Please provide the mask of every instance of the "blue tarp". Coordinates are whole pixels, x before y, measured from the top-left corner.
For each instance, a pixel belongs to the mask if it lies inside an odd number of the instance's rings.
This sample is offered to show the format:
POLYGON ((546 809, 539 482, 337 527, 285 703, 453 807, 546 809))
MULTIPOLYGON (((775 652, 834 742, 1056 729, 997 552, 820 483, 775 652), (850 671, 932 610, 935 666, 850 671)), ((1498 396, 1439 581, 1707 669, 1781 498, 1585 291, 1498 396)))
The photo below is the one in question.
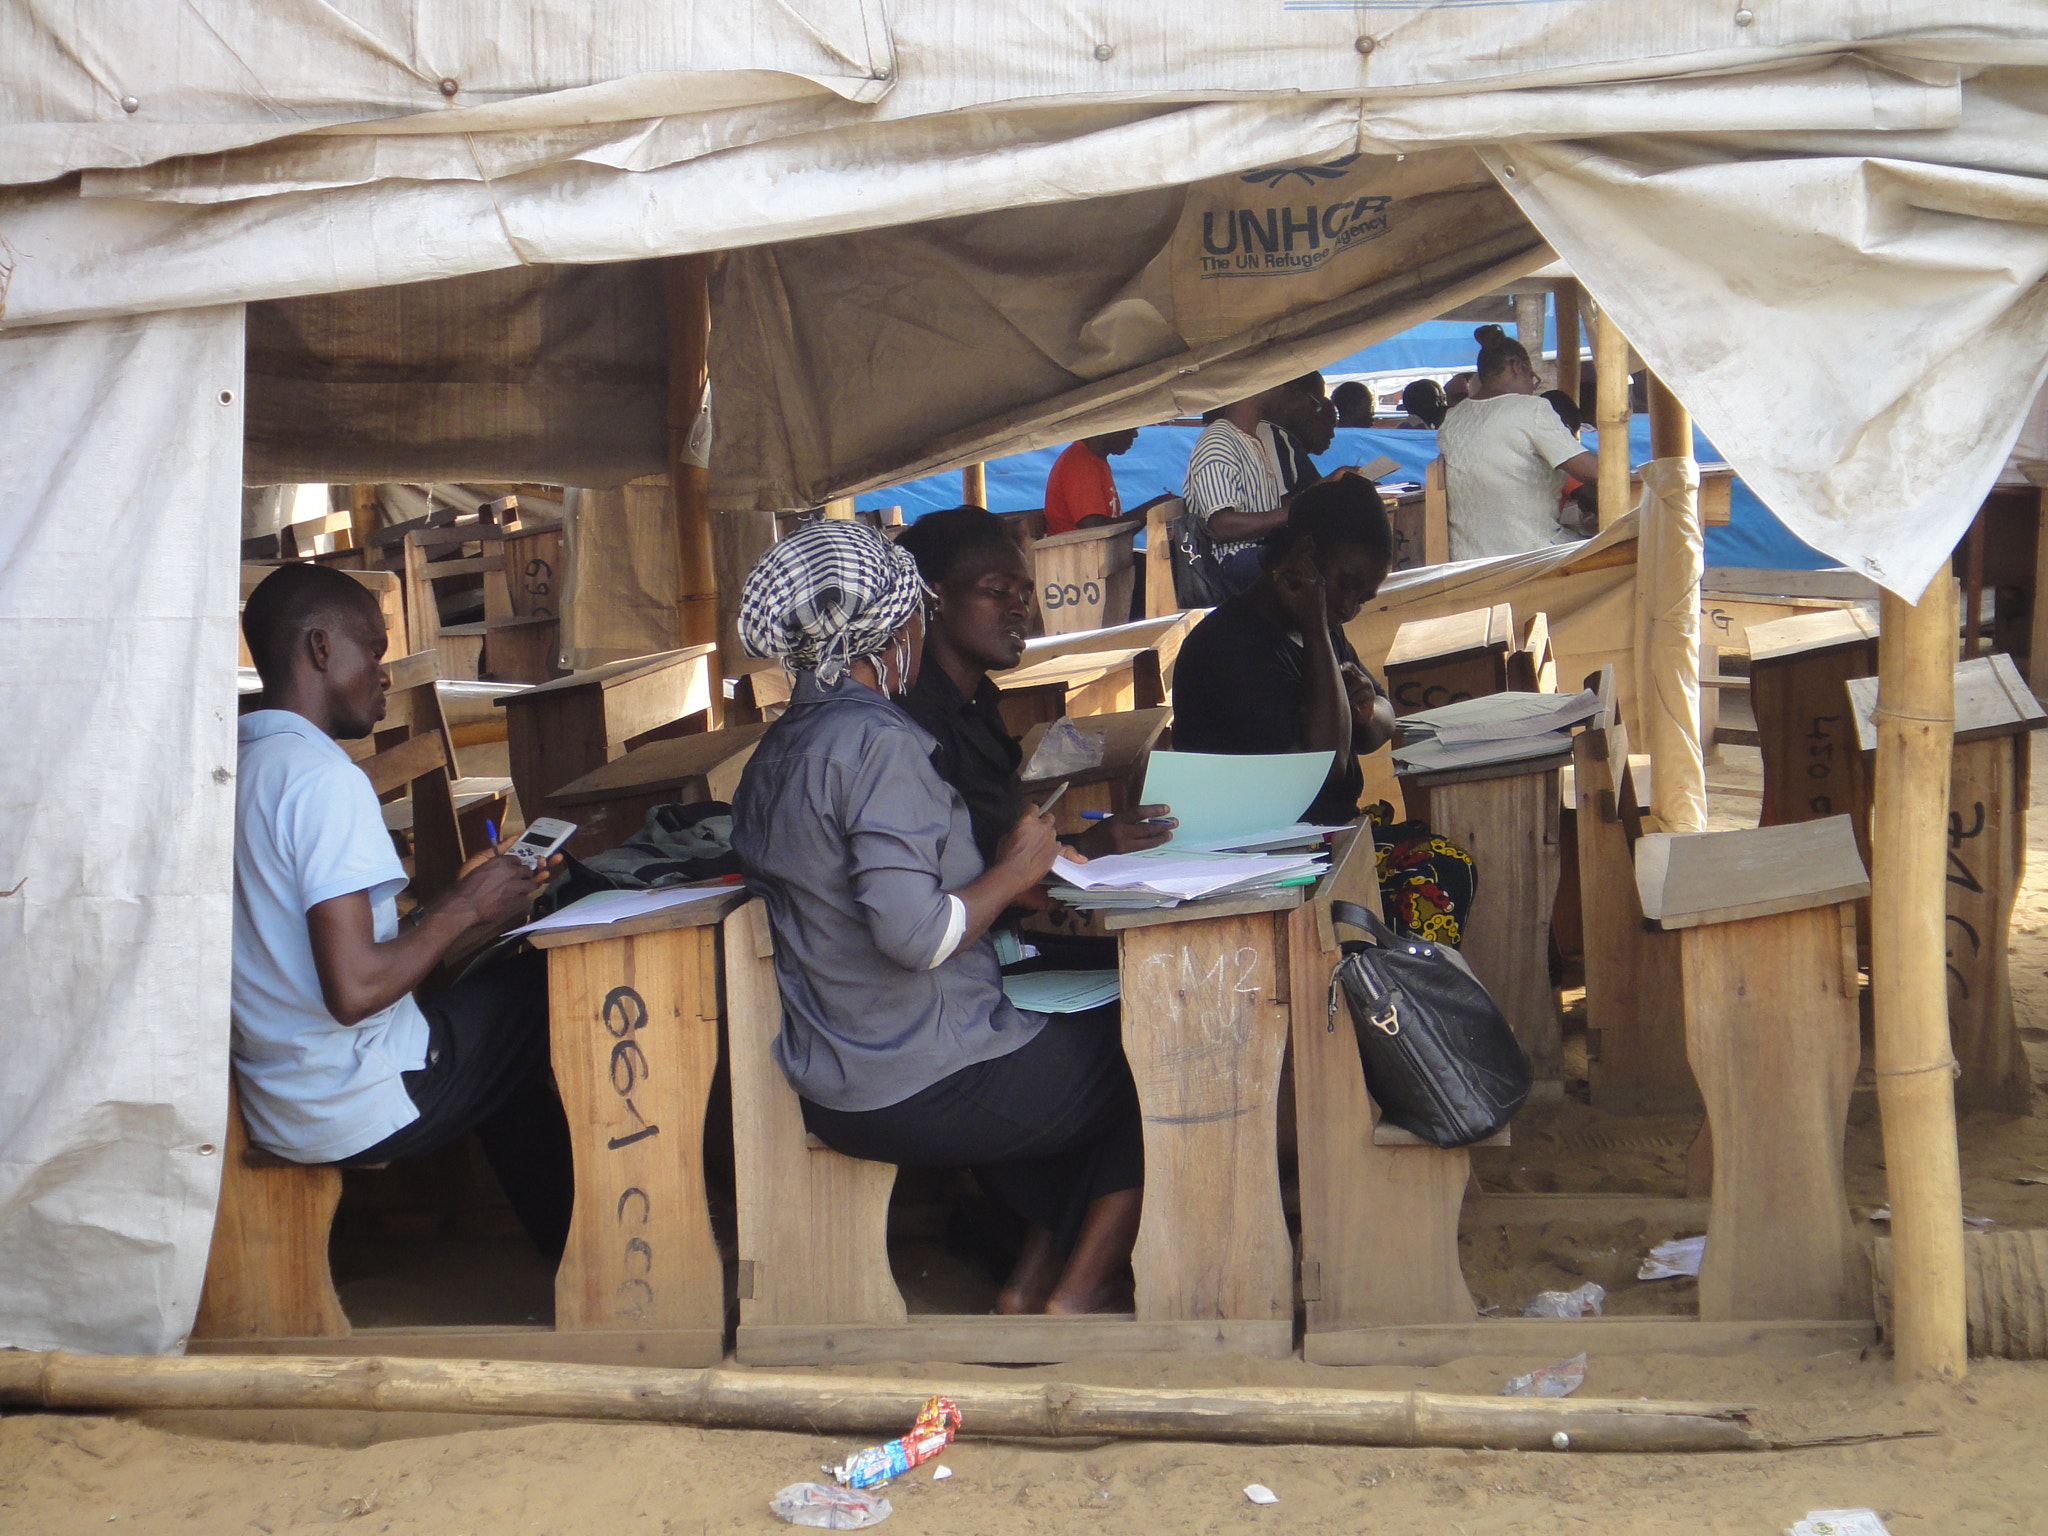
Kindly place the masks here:
MULTIPOLYGON (((1835 563, 1791 535, 1739 478, 1735 480, 1731 500, 1731 523, 1705 530, 1707 565, 1773 569, 1815 569, 1835 563)), ((1160 425, 1142 430, 1133 449, 1111 461, 1122 503, 1133 507, 1165 491, 1178 493, 1198 429, 1160 425)), ((1387 479, 1421 481, 1425 465, 1438 454, 1434 432, 1345 428, 1318 462, 1325 469, 1387 456, 1401 464, 1387 479)), ((1048 448, 989 462, 986 468, 990 509, 1001 513, 1041 507, 1046 478, 1060 449, 1048 448)), ((947 473, 860 495, 856 504, 863 509, 901 504, 906 520, 961 502, 961 482, 958 473, 947 473)), ((1638 414, 1631 423, 1631 460, 1639 464, 1649 458, 1648 416, 1638 414)), ((1711 444, 1696 432, 1695 455, 1705 461, 1719 458, 1711 444)), ((1470 326, 1464 334, 1469 351, 1470 326)))

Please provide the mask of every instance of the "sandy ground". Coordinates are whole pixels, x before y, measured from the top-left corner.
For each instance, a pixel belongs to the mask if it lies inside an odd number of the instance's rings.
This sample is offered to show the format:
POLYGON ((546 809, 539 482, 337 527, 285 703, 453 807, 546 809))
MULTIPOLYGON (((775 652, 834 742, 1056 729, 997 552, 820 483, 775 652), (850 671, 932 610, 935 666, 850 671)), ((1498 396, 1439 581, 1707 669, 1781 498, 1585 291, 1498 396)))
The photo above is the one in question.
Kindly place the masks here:
MULTIPOLYGON (((1758 1426, 1778 1438, 1849 1432, 1925 1435, 1829 1449, 1692 1457, 1365 1450, 1105 1442, 1054 1445, 965 1441, 947 1453, 948 1481, 920 1469, 891 1487, 892 1531, 1004 1536, 1075 1532, 1367 1531, 1395 1536, 1542 1536, 1545 1532, 1774 1534, 1813 1508, 1869 1505, 1898 1533, 2048 1532, 2048 1366, 1980 1360, 1962 1386, 1898 1388, 1877 1350, 1810 1358, 1660 1356, 1592 1360, 1583 1396, 1707 1399, 1756 1405, 1758 1426), (1253 1506, 1241 1490, 1256 1481, 1280 1494, 1277 1506, 1253 1506)), ((850 1438, 408 1416, 250 1413, 137 1416, 17 1415, 0 1420, 0 1533, 77 1533, 124 1529, 209 1536, 334 1531, 353 1536, 595 1536, 787 1529, 766 1510, 772 1492, 857 1448, 850 1438)), ((1514 1147, 1481 1152, 1474 1161, 1487 1190, 1682 1192, 1690 1120, 1604 1118, 1573 1097, 1517 1121, 1514 1147)), ((1609 1312, 1688 1313, 1696 1301, 1691 1281, 1635 1282, 1640 1253, 1670 1232, 1631 1224, 1599 1228, 1558 1223, 1468 1233, 1466 1272, 1481 1305, 1515 1311, 1533 1292, 1597 1279, 1610 1290, 1609 1312)), ((1504 1378, 1549 1360, 1522 1356, 1463 1360, 1440 1368, 1318 1369, 1299 1363, 1115 1359, 1015 1373, 1039 1378, 1196 1387, 1232 1382, 1496 1392, 1504 1378)), ((1966 1209, 2009 1226, 2048 1226, 2048 1186, 2016 1184, 2021 1175, 2048 1175, 2048 1119, 1971 1114, 1962 1125, 1966 1209)), ((2012 960, 2019 1016, 2039 1083, 2048 1068, 2048 820, 2037 816, 2032 878, 2016 911, 2012 960)), ((1866 1064, 1852 1110, 1847 1152, 1851 1199, 1862 1216, 1885 1199, 1879 1128, 1866 1064)), ((1716 826, 1754 822, 1754 751, 1733 747, 1714 770, 1716 826)), ((874 1370, 874 1375, 983 1380, 1007 1374, 991 1367, 874 1370)), ((403 1298, 391 1281, 361 1280, 351 1310, 403 1298)), ((946 1277, 918 1269, 903 1275, 914 1308, 920 1293, 946 1277)), ((900 1256, 940 1258, 940 1245, 908 1243, 900 1256)), ((513 1291, 516 1308, 541 1302, 513 1291)))

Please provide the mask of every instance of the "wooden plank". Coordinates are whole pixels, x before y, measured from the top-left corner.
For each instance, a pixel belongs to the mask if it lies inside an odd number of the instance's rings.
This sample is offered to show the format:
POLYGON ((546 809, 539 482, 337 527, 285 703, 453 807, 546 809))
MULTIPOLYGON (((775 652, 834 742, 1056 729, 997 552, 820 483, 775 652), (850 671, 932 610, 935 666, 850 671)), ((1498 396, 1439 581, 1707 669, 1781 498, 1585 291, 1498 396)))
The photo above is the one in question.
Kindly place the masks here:
POLYGON ((1303 1348, 1305 1363, 1328 1366, 1433 1366, 1469 1358, 1508 1356, 1553 1361, 1582 1351, 1599 1358, 1649 1354, 1819 1356, 1869 1348, 1876 1343, 1876 1323, 1865 1320, 1704 1321, 1686 1318, 1600 1317, 1576 1319, 1496 1319, 1458 1325, 1369 1328, 1306 1335, 1303 1348))
POLYGON ((312 1336, 189 1340, 187 1354, 309 1355, 341 1359, 375 1357, 474 1360, 509 1360, 608 1365, 633 1365, 684 1368, 718 1365, 724 1358, 723 1329, 700 1328, 657 1331, 558 1331, 545 1326, 367 1328, 340 1339, 312 1336))
POLYGON ((1293 1252, 1281 1206, 1275 1136, 1281 1069, 1287 1041, 1287 921, 1265 912, 1127 930, 1120 935, 1123 1037, 1144 1124, 1145 1202, 1133 1256, 1137 1317, 1144 1322, 1240 1320, 1292 1324, 1293 1252))
POLYGON ((1014 669, 990 674, 1001 690, 1022 689, 1057 683, 1073 688, 1090 683, 1117 671, 1127 670, 1144 647, 1127 647, 1059 653, 1034 658, 1028 652, 1024 662, 1014 669))
POLYGON ((1505 650, 1513 644, 1511 605, 1501 604, 1433 618, 1402 622, 1386 658, 1388 668, 1426 661, 1440 662, 1478 652, 1505 650))
POLYGON ((334 1288, 327 1258, 329 1234, 341 1191, 342 1172, 334 1165, 249 1167, 243 1159, 249 1145, 232 1073, 228 1089, 226 1132, 221 1148, 221 1185, 201 1295, 190 1341, 194 1349, 213 1341, 226 1350, 245 1347, 250 1339, 271 1335, 305 1336, 318 1340, 317 1354, 350 1334, 350 1326, 334 1288))
POLYGON ((1711 1320, 1869 1316, 1872 1298, 1866 1257, 1849 1217, 1842 1156, 1848 1109, 1860 1057, 1854 912, 1845 904, 1687 929, 1682 938, 1688 1055, 1705 1101, 1712 1148, 1712 1203, 1699 1287, 1701 1317, 1711 1320))
POLYGON ((743 764, 768 728, 763 724, 750 724, 660 740, 638 747, 560 787, 549 796, 551 806, 570 807, 623 795, 679 788, 707 778, 714 770, 730 766, 736 757, 743 764))
POLYGON ((629 658, 572 673, 499 700, 503 704, 515 699, 530 699, 595 687, 610 689, 635 679, 683 664, 692 659, 708 657, 716 648, 710 645, 694 645, 637 657, 629 658))
POLYGON ((438 733, 412 735, 395 746, 358 762, 380 796, 444 766, 447 761, 446 744, 438 733))
POLYGON ((1440 456, 1430 461, 1424 471, 1424 541, 1423 564, 1433 566, 1448 562, 1448 502, 1445 466, 1440 456))
POLYGON ((1138 530, 1134 523, 1117 523, 1041 539, 1030 546, 1039 606, 1047 635, 1098 629, 1129 620, 1135 575, 1134 541, 1138 530))
POLYGON ((1748 630, 1789 618, 1852 606, 1851 600, 1795 597, 1776 598, 1744 595, 1730 596, 1709 592, 1702 592, 1701 633, 1712 638, 1725 654, 1748 655, 1748 630))
POLYGON ((782 1026, 782 1006, 772 964, 773 942, 764 904, 755 899, 724 924, 726 1000, 734 1134, 740 1285, 741 1358, 746 1359, 751 1330, 765 1327, 810 1329, 902 1324, 907 1311, 890 1269, 886 1245, 887 1208, 896 1168, 810 1148, 806 1140, 799 1101, 774 1060, 771 1047, 782 1026))
POLYGON ((1169 498, 1150 507, 1146 512, 1145 531, 1145 613, 1148 619, 1167 617, 1180 611, 1173 576, 1173 526, 1185 512, 1185 502, 1177 498, 1169 498))
POLYGON ((1211 918, 1242 916, 1260 913, 1286 911, 1303 904, 1305 888, 1286 888, 1254 894, 1199 899, 1168 908, 1096 912, 1103 932, 1115 932, 1201 921, 1211 918))
POLYGON ((719 922, 747 899, 745 890, 734 883, 723 895, 609 923, 541 931, 525 936, 535 948, 546 950, 563 948, 611 939, 621 939, 708 926, 719 922))
POLYGON ((387 660, 384 664, 389 695, 397 695, 439 679, 439 653, 431 649, 387 660))
POLYGON ((1812 570, 1757 569, 1709 566, 1703 571, 1702 592, 1716 596, 1754 595, 1776 597, 1799 597, 1876 602, 1879 590, 1876 583, 1868 577, 1841 567, 1812 570))
POLYGON ((1280 1359, 1293 1353, 1292 1319, 1258 1322, 1235 1320, 1145 1322, 1124 1314, 1075 1317, 917 1314, 901 1324, 776 1325, 742 1324, 737 1332, 735 1354, 740 1364, 774 1366, 895 1361, 1008 1364, 1044 1364, 1123 1354, 1191 1354, 1280 1359))
POLYGON ((709 707, 709 646, 697 646, 609 664, 504 695, 495 701, 506 713, 509 768, 526 814, 537 814, 555 790, 621 756, 632 739, 655 729, 677 728, 709 707))
POLYGON ((1646 835, 1636 846, 1636 880, 1645 918, 1668 930, 1739 921, 1857 900, 1869 894, 1871 884, 1856 850, 1849 816, 1839 814, 1822 820, 1782 826, 1704 833, 1646 835))
POLYGON ((1431 784, 1428 817, 1434 832, 1468 851, 1480 873, 1460 952, 1493 997, 1531 1059, 1540 1097, 1562 1093, 1562 1022, 1549 973, 1549 931, 1561 862, 1558 775, 1553 769, 1469 782, 1431 784))
POLYGON ((1876 643, 1880 629, 1876 613, 1865 604, 1851 607, 1818 611, 1750 627, 1748 634, 1749 653, 1753 669, 1762 663, 1844 647, 1859 648, 1876 643))
POLYGON ((1956 746, 1952 759, 1946 890, 1948 1006, 1952 1044, 1961 1069, 1955 1088, 1958 1109, 1982 1108, 2023 1115, 2031 1111, 2031 1074, 2017 1028, 2010 975, 2010 934, 2012 913, 2024 873, 2026 845, 2026 741, 1991 736, 1956 746))
MULTIPOLYGON (((2002 653, 1958 662, 1954 676, 1956 719, 1955 741, 1958 746, 1998 736, 2048 728, 2048 710, 2043 709, 2010 656, 2002 653)), ((1859 749, 1866 754, 1874 751, 1877 739, 1875 712, 1879 680, 1873 676, 1849 679, 1846 686, 1859 749)))
POLYGON ((709 1221, 703 1166, 704 1121, 718 1052, 717 927, 684 930, 554 948, 548 955, 550 1024, 554 1073, 569 1123, 574 1161, 575 1205, 568 1245, 555 1280, 557 1331, 721 1330, 725 1316, 722 1268, 709 1221))

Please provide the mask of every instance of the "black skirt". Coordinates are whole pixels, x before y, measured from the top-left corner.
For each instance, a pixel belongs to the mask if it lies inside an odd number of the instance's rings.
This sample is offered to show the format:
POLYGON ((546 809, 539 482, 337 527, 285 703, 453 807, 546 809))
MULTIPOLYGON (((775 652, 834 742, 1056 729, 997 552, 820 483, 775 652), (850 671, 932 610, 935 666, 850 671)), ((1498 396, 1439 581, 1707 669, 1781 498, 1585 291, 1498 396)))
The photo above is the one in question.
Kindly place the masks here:
POLYGON ((803 1101, 806 1128, 843 1155, 909 1167, 970 1167, 985 1189, 1027 1222, 1050 1230, 1059 1253, 1071 1252, 1089 1203, 1106 1194, 1143 1187, 1143 1147, 1137 1096, 1120 1041, 1118 1009, 1110 1004, 1083 1014, 1052 1014, 1031 1041, 1017 1051, 963 1069, 897 1104, 870 1111, 839 1111, 803 1101))

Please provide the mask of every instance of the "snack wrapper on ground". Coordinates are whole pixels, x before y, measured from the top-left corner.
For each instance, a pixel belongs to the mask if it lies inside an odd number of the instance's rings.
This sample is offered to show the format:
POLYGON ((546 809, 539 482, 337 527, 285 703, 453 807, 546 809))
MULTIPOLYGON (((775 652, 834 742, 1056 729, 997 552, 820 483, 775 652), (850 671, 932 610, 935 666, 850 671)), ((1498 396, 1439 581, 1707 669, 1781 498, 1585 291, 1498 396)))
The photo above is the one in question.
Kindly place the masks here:
POLYGON ((909 1433, 900 1439, 860 1451, 832 1471, 839 1482, 856 1489, 878 1486, 939 1454, 950 1442, 961 1424, 961 1412, 949 1398, 933 1397, 921 1409, 909 1433))
POLYGON ((894 1512, 887 1498, 856 1491, 806 1482, 789 1485, 779 1491, 771 1501, 771 1511, 790 1523, 801 1526, 837 1530, 855 1530, 878 1524, 894 1512))

